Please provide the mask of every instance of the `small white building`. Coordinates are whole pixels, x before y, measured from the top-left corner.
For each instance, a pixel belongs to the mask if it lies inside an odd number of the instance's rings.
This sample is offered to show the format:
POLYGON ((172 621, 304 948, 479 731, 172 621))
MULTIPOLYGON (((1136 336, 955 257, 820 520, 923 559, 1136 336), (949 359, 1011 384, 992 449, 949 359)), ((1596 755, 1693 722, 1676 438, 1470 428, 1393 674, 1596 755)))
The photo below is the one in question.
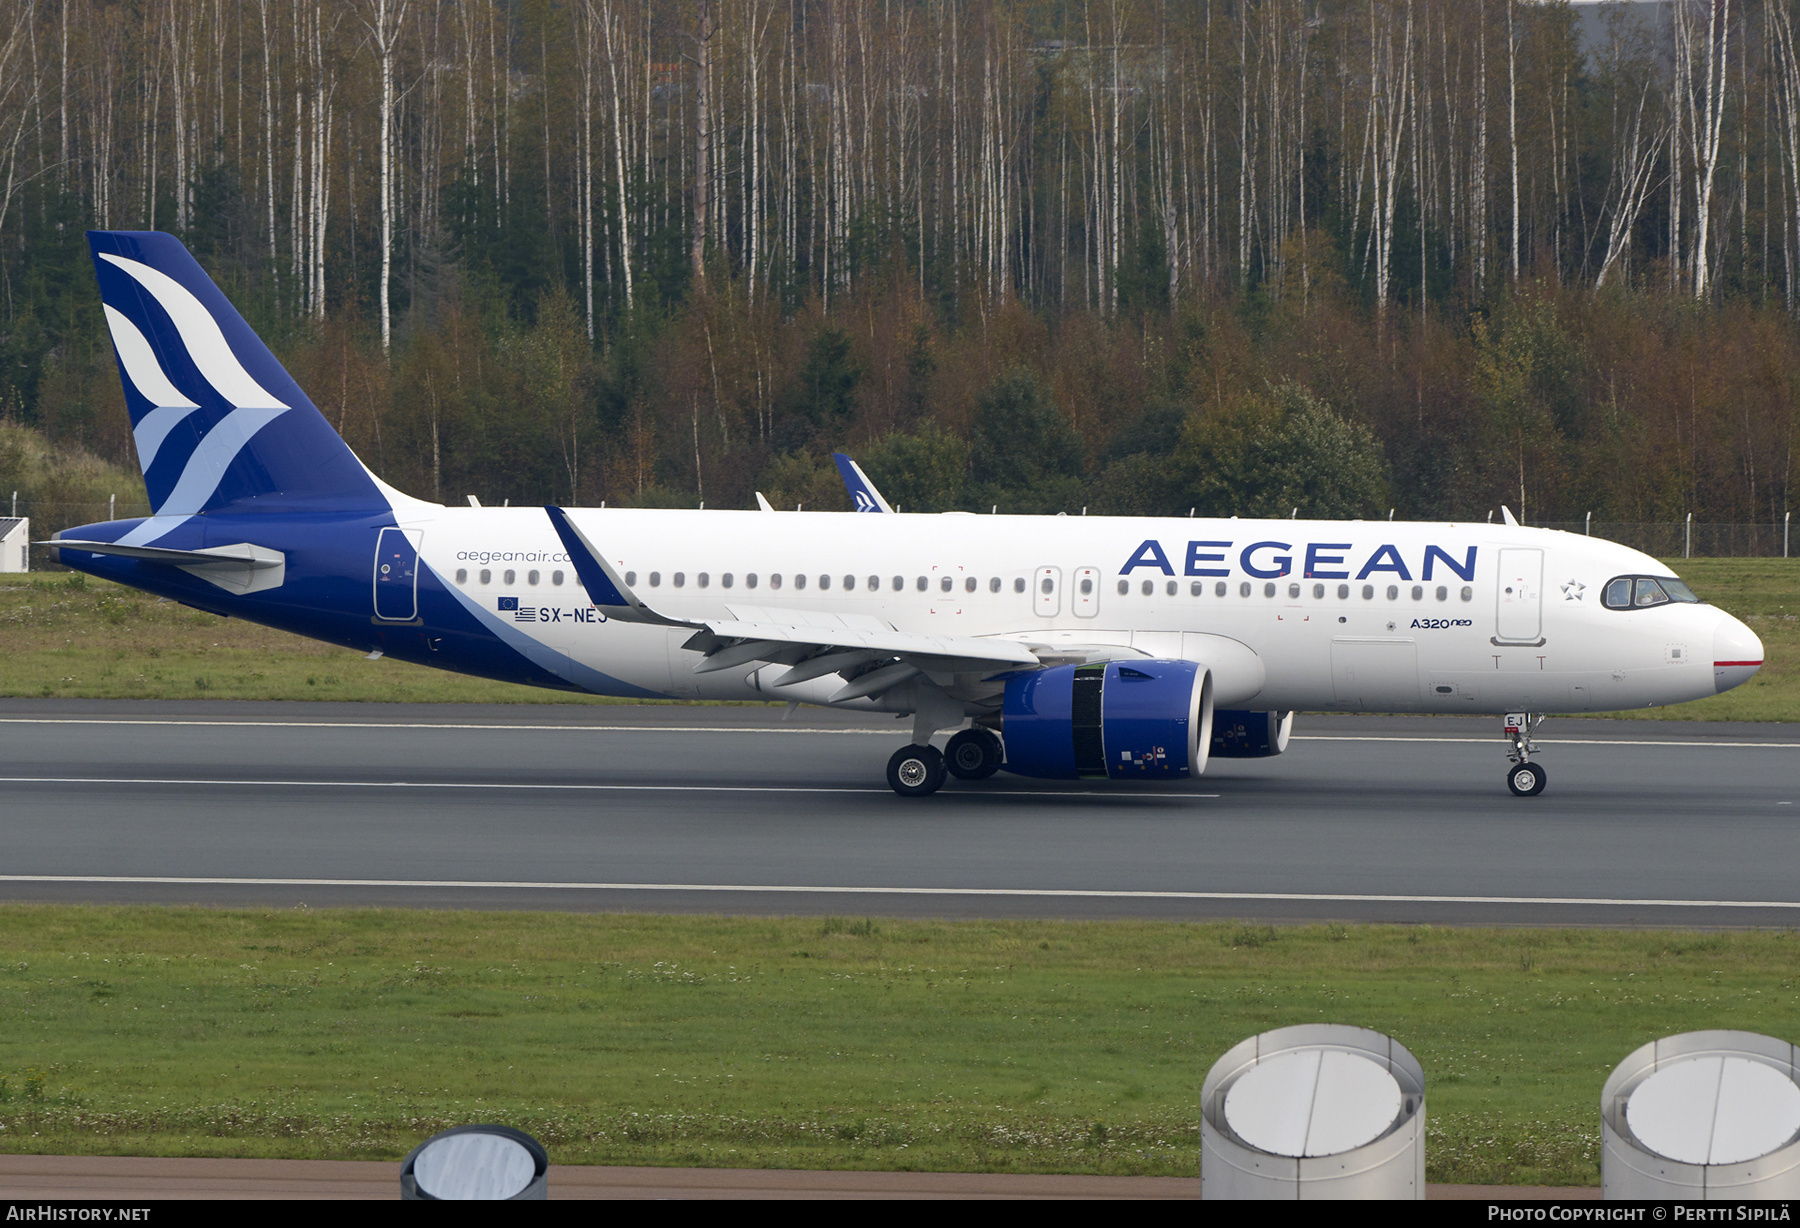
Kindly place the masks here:
POLYGON ((25 572, 29 570, 29 517, 0 517, 0 573, 25 572))

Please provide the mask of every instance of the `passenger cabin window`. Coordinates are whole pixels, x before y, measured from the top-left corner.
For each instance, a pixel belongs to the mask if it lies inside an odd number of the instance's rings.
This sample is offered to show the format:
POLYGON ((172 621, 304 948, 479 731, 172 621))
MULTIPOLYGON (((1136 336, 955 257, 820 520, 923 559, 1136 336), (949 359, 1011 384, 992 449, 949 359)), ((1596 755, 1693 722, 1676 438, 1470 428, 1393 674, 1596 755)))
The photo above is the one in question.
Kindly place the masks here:
POLYGON ((1472 586, 1463 586, 1460 591, 1460 599, 1464 602, 1472 601, 1473 595, 1473 590, 1472 586))
POLYGON ((745 577, 745 584, 747 588, 752 589, 758 588, 759 579, 757 573, 747 573, 745 577))
POLYGON ((1204 591, 1204 582, 1197 580, 1191 582, 1190 589, 1191 596, 1196 597, 1202 596, 1204 591))
POLYGON ((998 577, 992 577, 989 583, 989 591, 996 594, 1000 592, 1002 587, 1002 580, 998 577))
POLYGON ((551 579, 552 585, 560 587, 564 583, 565 577, 564 572, 557 570, 552 572, 551 579))
POLYGON ((488 569, 482 569, 479 574, 479 580, 480 584, 485 586, 491 584, 492 580, 492 572, 488 569))
POLYGON ((1422 586, 1414 585, 1411 591, 1411 599, 1416 602, 1423 600, 1424 591, 1422 586))
POLYGON ((966 578, 964 587, 966 592, 972 593, 977 592, 978 582, 975 577, 971 576, 966 578))
POLYGON ((1153 595, 1154 589, 1154 581, 1148 580, 1144 580, 1141 585, 1142 595, 1149 596, 1153 595))
POLYGON ((649 583, 651 587, 659 587, 662 579, 660 572, 652 571, 648 577, 649 583))
POLYGON ((1228 591, 1228 587, 1225 581, 1222 580, 1215 583, 1215 596, 1222 598, 1226 596, 1228 591))
POLYGON ((847 575, 843 577, 842 587, 847 591, 854 591, 856 587, 856 577, 852 575, 847 575))
POLYGON ((1117 582, 1117 589, 1118 595, 1123 596, 1128 595, 1130 587, 1130 581, 1122 579, 1117 582))
POLYGON ((535 569, 527 572, 527 585, 535 586, 539 583, 540 577, 540 573, 535 569))
POLYGON ((1397 601, 1399 597, 1399 589, 1397 585, 1388 585, 1386 591, 1386 599, 1390 602, 1397 601))
POLYGON ((899 592, 904 590, 904 577, 896 575, 892 577, 891 587, 893 591, 899 592))
POLYGON ((1026 591, 1026 583, 1023 577, 1015 578, 1013 588, 1015 593, 1022 594, 1026 591))
POLYGON ((1288 595, 1290 599, 1298 599, 1301 595, 1301 586, 1297 583, 1290 583, 1288 587, 1288 595))
POLYGON ((1314 583, 1312 595, 1315 600, 1320 600, 1324 599, 1326 590, 1324 585, 1319 583, 1314 583))
POLYGON ((782 586, 782 576, 777 572, 769 577, 769 587, 773 590, 779 590, 782 586))
POLYGON ((806 587, 807 577, 803 574, 797 574, 793 577, 793 585, 795 589, 802 590, 806 587))
POLYGON ((828 591, 831 586, 831 576, 827 574, 819 576, 819 582, 818 586, 821 591, 828 591))
POLYGON ((1166 595, 1173 597, 1178 594, 1178 583, 1173 580, 1168 580, 1165 585, 1166 595))
POLYGON ((507 586, 513 586, 516 582, 516 574, 513 570, 509 569, 504 572, 503 578, 504 582, 507 586))
POLYGON ((720 576, 722 587, 729 589, 733 587, 734 583, 734 577, 732 573, 724 573, 720 576))
POLYGON ((940 578, 940 591, 947 593, 953 591, 954 581, 952 577, 947 575, 940 578))
POLYGON ((880 587, 880 577, 873 575, 867 577, 867 589, 872 592, 879 591, 880 587))
POLYGON ((1441 585, 1436 588, 1435 593, 1436 600, 1440 602, 1446 601, 1448 597, 1448 591, 1447 587, 1441 585))
POLYGON ((1272 598, 1276 597, 1277 587, 1274 582, 1266 582, 1263 587, 1263 594, 1265 598, 1272 598))
POLYGON ((684 587, 686 578, 684 572, 677 572, 672 574, 672 582, 673 586, 679 588, 684 587))
POLYGON ((1252 593, 1252 586, 1250 582, 1246 581, 1241 583, 1240 588, 1240 596, 1243 598, 1249 598, 1252 593))
POLYGON ((698 587, 703 588, 709 587, 710 579, 709 573, 697 573, 697 581, 698 587))
POLYGON ((917 576, 915 586, 917 591, 924 592, 928 590, 929 584, 928 576, 917 576))
POLYGON ((460 585, 466 583, 468 575, 467 569, 458 569, 456 573, 456 583, 460 585))
POLYGON ((1340 600, 1348 600, 1350 597, 1350 586, 1347 584, 1339 584, 1337 587, 1337 598, 1340 600))
POLYGON ((1375 590, 1374 586, 1365 584, 1362 588, 1361 596, 1365 600, 1372 600, 1375 595, 1375 590))

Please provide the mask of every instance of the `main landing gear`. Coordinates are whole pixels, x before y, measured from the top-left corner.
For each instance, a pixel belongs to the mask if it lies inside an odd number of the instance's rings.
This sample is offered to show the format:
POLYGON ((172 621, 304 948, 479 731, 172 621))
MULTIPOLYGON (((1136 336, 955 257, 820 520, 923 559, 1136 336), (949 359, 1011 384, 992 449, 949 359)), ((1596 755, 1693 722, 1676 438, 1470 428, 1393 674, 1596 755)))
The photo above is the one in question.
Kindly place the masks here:
POLYGON ((906 797, 928 796, 942 787, 947 773, 963 780, 980 780, 992 776, 1003 763, 1004 753, 1000 738, 989 730, 977 727, 963 730, 951 738, 944 753, 927 744, 913 744, 902 748, 891 757, 887 770, 888 782, 897 794, 906 797))
POLYGON ((961 731, 951 738, 945 750, 946 765, 950 773, 963 780, 979 780, 988 778, 998 772, 1003 760, 1003 748, 999 737, 987 729, 976 727, 961 731))
POLYGON ((924 797, 936 792, 943 784, 946 774, 945 756, 929 744, 914 744, 900 748, 890 759, 887 769, 888 783, 897 794, 904 797, 924 797))
POLYGON ((1515 764, 1507 773, 1508 788, 1516 796, 1535 796, 1542 792, 1548 779, 1541 764, 1533 763, 1530 757, 1536 748, 1531 739, 1531 732, 1544 718, 1543 714, 1525 713, 1510 713, 1505 716, 1504 736, 1513 744, 1508 758, 1515 764))

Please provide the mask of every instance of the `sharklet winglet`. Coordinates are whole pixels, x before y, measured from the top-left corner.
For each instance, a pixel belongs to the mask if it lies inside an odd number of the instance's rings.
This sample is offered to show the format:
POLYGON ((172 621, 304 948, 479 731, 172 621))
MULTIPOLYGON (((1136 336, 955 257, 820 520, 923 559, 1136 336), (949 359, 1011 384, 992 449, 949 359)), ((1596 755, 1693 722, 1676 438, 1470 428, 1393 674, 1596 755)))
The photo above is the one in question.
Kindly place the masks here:
POLYGON ((563 508, 546 505, 544 509, 567 552, 575 571, 591 601, 613 620, 695 628, 699 624, 668 618, 651 609, 636 596, 570 518, 563 508))
POLYGON ((849 455, 835 451, 832 456, 856 511, 871 513, 892 513, 893 509, 872 482, 849 455))

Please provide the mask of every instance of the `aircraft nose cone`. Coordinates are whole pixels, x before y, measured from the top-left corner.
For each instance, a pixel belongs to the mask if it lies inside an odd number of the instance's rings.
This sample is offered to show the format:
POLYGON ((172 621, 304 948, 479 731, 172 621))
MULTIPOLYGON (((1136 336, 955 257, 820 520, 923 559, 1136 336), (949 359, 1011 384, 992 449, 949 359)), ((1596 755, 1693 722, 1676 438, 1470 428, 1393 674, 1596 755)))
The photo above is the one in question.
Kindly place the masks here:
POLYGON ((1737 618, 1726 615, 1717 626, 1714 633, 1713 653, 1715 689, 1719 694, 1738 686, 1749 680, 1760 668, 1763 662, 1763 646, 1759 637, 1737 618))

